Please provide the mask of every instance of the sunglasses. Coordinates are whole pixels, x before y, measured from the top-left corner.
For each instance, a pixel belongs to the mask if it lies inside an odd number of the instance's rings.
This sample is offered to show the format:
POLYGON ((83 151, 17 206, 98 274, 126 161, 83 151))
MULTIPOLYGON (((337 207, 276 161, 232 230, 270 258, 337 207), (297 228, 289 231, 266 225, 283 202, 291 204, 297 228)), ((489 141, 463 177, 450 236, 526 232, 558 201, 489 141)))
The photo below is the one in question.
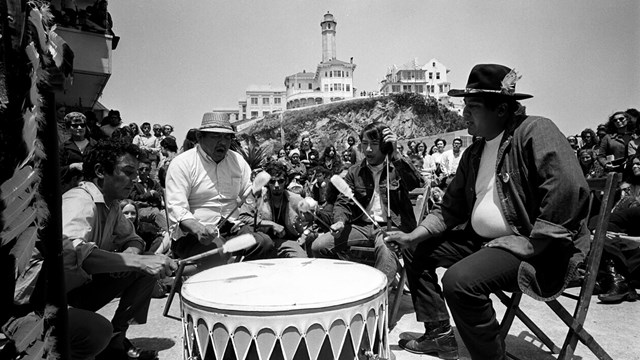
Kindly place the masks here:
POLYGON ((282 184, 285 182, 285 179, 272 179, 268 181, 270 182, 269 183, 273 185, 277 182, 277 183, 282 184))
POLYGON ((70 127, 73 128, 82 128, 86 127, 86 124, 82 123, 78 123, 74 124, 70 124, 70 127))
POLYGON ((162 131, 162 129, 160 128, 154 128, 153 131, 162 131))

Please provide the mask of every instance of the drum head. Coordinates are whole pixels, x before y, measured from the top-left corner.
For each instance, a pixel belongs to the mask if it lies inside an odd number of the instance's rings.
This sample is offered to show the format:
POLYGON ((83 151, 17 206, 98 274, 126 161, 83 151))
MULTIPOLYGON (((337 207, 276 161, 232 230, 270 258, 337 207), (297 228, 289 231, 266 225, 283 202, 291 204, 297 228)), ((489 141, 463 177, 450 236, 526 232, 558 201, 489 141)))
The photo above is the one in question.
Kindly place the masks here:
POLYGON ((291 311, 338 306, 376 296, 385 290, 387 279, 383 273, 369 266, 345 261, 325 259, 295 259, 278 259, 258 260, 225 265, 207 270, 193 276, 184 283, 181 293, 184 300, 196 306, 231 311, 254 312, 270 312, 291 311))

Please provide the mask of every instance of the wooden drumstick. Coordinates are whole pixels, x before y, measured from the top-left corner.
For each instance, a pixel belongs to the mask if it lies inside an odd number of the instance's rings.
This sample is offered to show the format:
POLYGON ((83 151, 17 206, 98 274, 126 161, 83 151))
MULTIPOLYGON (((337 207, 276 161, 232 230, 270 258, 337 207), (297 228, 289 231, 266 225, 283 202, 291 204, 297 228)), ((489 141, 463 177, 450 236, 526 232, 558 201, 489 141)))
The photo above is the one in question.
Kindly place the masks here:
POLYGON ((224 253, 230 253, 246 249, 256 244, 257 242, 255 238, 252 234, 244 234, 231 239, 230 239, 220 247, 178 261, 178 268, 169 294, 163 312, 163 316, 167 317, 174 296, 177 289, 177 284, 180 280, 183 272, 186 265, 221 252, 224 253))
POLYGON ((316 200, 312 198, 308 197, 307 197, 302 200, 298 203, 298 208, 300 212, 309 213, 313 216, 315 220, 316 220, 324 226, 330 229, 330 226, 328 225, 321 219, 315 213, 318 205, 316 200))
POLYGON ((386 159, 386 168, 387 176, 386 180, 387 190, 387 231, 391 231, 391 219, 390 198, 390 182, 389 161, 389 154, 387 154, 386 159))
POLYGON ((379 224, 370 216, 362 205, 356 200, 354 195, 351 189, 348 185, 345 180, 338 175, 333 175, 330 180, 333 185, 344 195, 353 201, 360 209, 369 219, 373 224, 374 228, 380 229, 379 224))
POLYGON ((267 172, 262 171, 256 175, 251 187, 246 190, 241 197, 240 202, 236 203, 235 207, 230 211, 227 215, 217 226, 220 230, 228 220, 229 216, 235 212, 238 208, 244 204, 250 193, 253 193, 255 196, 260 193, 262 187, 266 186, 269 181, 271 177, 267 172))

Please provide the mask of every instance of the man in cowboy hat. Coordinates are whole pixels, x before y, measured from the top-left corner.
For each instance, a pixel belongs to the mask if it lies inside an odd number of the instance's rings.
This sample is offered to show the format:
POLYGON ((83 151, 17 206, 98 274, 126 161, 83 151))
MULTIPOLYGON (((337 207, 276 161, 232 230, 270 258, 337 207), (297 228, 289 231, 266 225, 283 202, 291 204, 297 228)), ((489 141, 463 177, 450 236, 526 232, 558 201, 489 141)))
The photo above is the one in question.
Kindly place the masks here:
POLYGON ((473 143, 462 155, 456 175, 447 189, 442 201, 411 234, 392 232, 385 239, 392 248, 399 246, 404 249, 409 283, 418 321, 424 322, 425 334, 415 339, 400 340, 399 346, 411 352, 436 354, 443 359, 458 359, 457 344, 450 325, 445 299, 450 309, 460 335, 473 359, 505 359, 505 348, 489 295, 498 290, 521 291, 535 298, 544 299, 557 297, 576 261, 585 256, 588 249, 589 235, 583 221, 587 213, 588 187, 580 171, 579 165, 565 137, 551 120, 542 117, 528 116, 518 101, 532 96, 515 92, 515 83, 520 77, 515 71, 502 65, 481 64, 472 69, 465 89, 449 91, 450 96, 464 97, 464 115, 469 133, 483 138, 473 143), (435 270, 438 266, 448 268, 439 287, 435 270))
MULTIPOLYGON (((197 146, 175 157, 168 167, 166 178, 166 199, 172 230, 172 250, 180 259, 210 250, 221 245, 220 240, 240 234, 249 228, 239 228, 237 201, 251 186, 251 169, 240 153, 229 150, 234 137, 235 131, 229 120, 229 113, 209 112, 204 114, 197 138, 197 146), (218 223, 228 215, 228 221, 219 228, 218 223)), ((256 236, 257 244, 241 253, 247 259, 269 258, 273 249, 273 242, 266 236, 256 236)), ((200 269, 215 265, 216 258, 202 260, 200 269)))

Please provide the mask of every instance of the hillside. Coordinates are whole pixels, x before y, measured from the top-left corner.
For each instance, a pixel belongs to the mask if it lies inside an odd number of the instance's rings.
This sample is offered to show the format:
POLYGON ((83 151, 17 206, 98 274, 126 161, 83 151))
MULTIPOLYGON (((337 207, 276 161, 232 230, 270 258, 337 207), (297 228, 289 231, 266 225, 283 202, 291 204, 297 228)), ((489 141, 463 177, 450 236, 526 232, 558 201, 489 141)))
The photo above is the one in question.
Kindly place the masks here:
POLYGON ((364 98, 296 110, 288 110, 280 114, 271 114, 243 131, 245 140, 257 144, 268 154, 280 147, 281 127, 284 133, 285 142, 299 145, 300 135, 304 130, 310 133, 316 149, 321 152, 325 147, 333 143, 339 151, 343 148, 349 135, 357 136, 363 127, 373 121, 382 121, 390 126, 400 139, 407 139, 426 136, 439 133, 459 130, 465 127, 464 121, 460 115, 438 103, 435 98, 427 98, 411 92, 371 98, 364 98))

